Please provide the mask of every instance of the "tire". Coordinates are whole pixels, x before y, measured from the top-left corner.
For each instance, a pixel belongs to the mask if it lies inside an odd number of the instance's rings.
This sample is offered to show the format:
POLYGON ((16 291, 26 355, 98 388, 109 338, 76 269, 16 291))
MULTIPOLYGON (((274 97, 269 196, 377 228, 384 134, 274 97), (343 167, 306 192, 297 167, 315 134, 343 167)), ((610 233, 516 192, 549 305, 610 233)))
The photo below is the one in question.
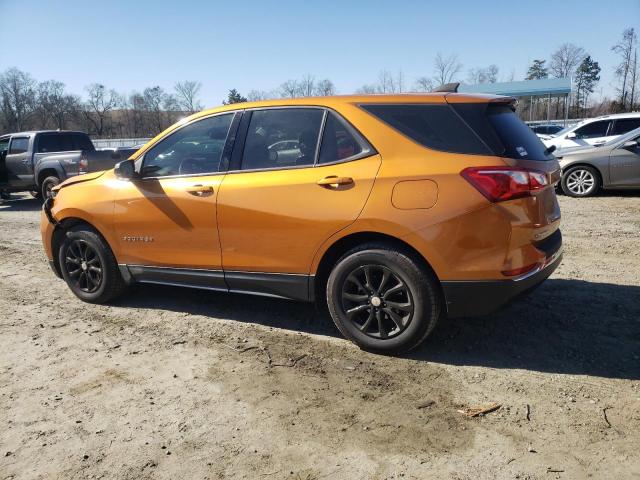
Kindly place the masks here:
POLYGON ((68 230, 58 252, 58 258, 61 272, 65 281, 73 293, 83 301, 91 303, 105 303, 121 295, 125 289, 125 284, 118 267, 115 257, 105 240, 96 232, 86 225, 79 225, 68 230))
POLYGON ((51 189, 57 185, 61 183, 59 178, 55 176, 49 176, 44 179, 41 185, 40 190, 43 200, 45 200, 51 196, 51 189))
POLYGON ((577 198, 593 196, 599 192, 601 183, 600 175, 595 168, 588 166, 578 166, 570 168, 563 173, 561 183, 562 190, 566 195, 577 198))
POLYGON ((42 194, 40 191, 36 190, 30 190, 29 192, 31 196, 35 199, 39 200, 42 199, 42 194))
POLYGON ((328 308, 336 326, 344 336, 365 350, 388 354, 402 353, 415 348, 429 335, 437 323, 442 310, 442 302, 437 279, 410 254, 390 248, 382 244, 368 244, 356 248, 346 253, 336 264, 329 275, 326 292, 328 308))

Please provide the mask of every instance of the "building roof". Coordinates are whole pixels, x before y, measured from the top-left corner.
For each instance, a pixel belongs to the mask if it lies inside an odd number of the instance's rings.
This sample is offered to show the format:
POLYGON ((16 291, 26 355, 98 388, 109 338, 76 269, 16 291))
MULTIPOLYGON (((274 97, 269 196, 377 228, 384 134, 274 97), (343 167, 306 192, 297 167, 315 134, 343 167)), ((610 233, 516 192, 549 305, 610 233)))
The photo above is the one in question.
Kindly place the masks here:
POLYGON ((514 97, 537 96, 554 96, 571 94, 571 79, 567 77, 563 78, 553 78, 510 82, 488 83, 473 85, 460 85, 458 91, 462 93, 480 93, 500 95, 505 95, 514 97))

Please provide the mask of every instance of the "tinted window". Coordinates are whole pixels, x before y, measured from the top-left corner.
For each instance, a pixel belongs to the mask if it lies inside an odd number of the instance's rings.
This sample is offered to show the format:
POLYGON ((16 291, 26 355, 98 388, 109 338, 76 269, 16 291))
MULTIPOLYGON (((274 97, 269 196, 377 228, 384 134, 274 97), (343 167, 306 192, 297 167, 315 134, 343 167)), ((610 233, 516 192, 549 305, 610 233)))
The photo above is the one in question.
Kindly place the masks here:
POLYGON ((329 111, 326 121, 323 133, 323 137, 320 150, 319 163, 328 163, 342 160, 369 152, 372 150, 359 136, 352 128, 340 119, 333 113, 329 111))
POLYGON ((8 149, 8 145, 9 143, 10 137, 6 137, 8 138, 2 139, 0 141, 0 154, 5 153, 8 149))
POLYGON ((314 164, 318 142, 324 111, 320 109, 300 108, 258 110, 252 112, 244 148, 241 166, 243 170, 251 169, 282 168, 314 164))
POLYGON ((147 152, 144 157, 143 175, 151 176, 188 175, 188 174, 213 173, 220 171, 226 139, 234 113, 205 118, 187 125, 167 137, 147 152))
POLYGON ((449 105, 409 104, 401 105, 362 105, 363 108, 408 137, 424 146, 437 150, 460 153, 479 154, 490 154, 489 150, 467 125, 456 114, 449 105))
POLYGON ((27 152, 29 143, 29 138, 13 138, 10 144, 9 154, 17 154, 27 152))
POLYGON ((615 121, 613 129, 611 135, 618 135, 623 134, 640 127, 640 118, 630 118, 628 119, 619 119, 615 121))
POLYGON ((81 134, 73 134, 74 148, 76 150, 93 150, 94 146, 88 136, 81 134))
POLYGON ((583 139, 602 137, 606 136, 608 127, 610 122, 608 121, 599 121, 597 122, 593 122, 583 126, 575 130, 576 138, 583 139))
POLYGON ((72 151, 77 149, 73 141, 73 134, 44 134, 39 136, 37 142, 38 144, 37 153, 48 153, 72 151))

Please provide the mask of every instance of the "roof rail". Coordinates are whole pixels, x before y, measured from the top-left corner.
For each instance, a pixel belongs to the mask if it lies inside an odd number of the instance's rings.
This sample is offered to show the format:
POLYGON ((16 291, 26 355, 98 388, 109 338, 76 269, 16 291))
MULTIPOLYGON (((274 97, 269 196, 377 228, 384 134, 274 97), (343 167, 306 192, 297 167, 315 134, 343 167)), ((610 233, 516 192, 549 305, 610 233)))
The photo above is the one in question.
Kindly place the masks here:
POLYGON ((434 92, 440 92, 457 93, 460 83, 458 82, 452 82, 454 83, 449 83, 441 85, 433 90, 431 91, 434 92))

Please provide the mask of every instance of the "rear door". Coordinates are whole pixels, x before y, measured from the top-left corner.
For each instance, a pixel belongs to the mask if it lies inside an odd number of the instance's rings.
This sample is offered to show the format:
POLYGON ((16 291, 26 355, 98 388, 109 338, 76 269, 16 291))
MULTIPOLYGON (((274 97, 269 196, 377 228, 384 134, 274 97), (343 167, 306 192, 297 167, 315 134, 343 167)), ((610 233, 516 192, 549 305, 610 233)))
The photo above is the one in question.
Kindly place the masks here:
POLYGON ((218 217, 224 271, 227 282, 232 290, 253 290, 250 278, 236 272, 264 272, 308 275, 315 251, 326 239, 355 220, 361 211, 370 192, 380 164, 380 156, 355 129, 335 113, 322 108, 306 107, 255 109, 246 113, 230 171, 223 180, 218 199, 218 217))
POLYGON ((18 187, 22 186, 26 187, 34 185, 32 158, 30 154, 32 142, 32 137, 25 135, 12 136, 7 154, 5 160, 6 171, 8 183, 12 186, 18 187))
MULTIPOLYGON (((622 145, 612 150, 610 157, 610 178, 612 186, 636 187, 640 186, 640 146, 629 147, 625 149, 622 145)), ((640 140, 640 135, 634 139, 629 139, 629 141, 635 140, 636 141, 640 140)))

